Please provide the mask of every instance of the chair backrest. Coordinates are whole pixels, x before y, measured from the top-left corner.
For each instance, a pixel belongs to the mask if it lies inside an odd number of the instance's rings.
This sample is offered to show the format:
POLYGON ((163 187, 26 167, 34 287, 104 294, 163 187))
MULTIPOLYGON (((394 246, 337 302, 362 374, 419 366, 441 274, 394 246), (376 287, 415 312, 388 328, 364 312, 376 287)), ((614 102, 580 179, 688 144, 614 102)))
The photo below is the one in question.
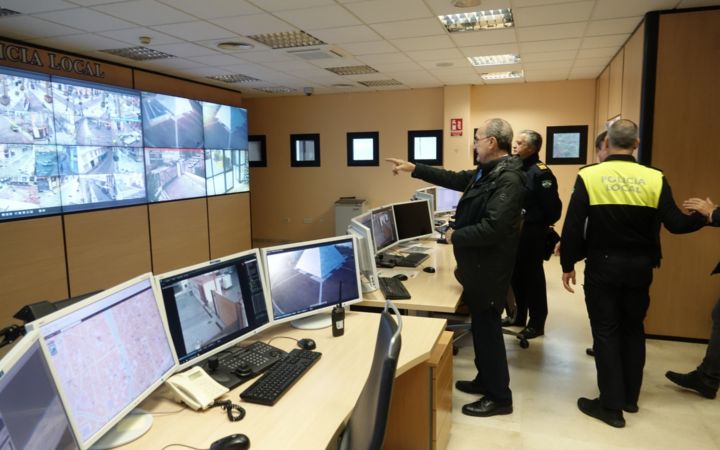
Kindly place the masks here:
POLYGON ((400 333, 402 326, 400 315, 396 307, 389 302, 389 306, 395 311, 399 324, 394 320, 387 307, 381 314, 377 339, 370 373, 351 415, 345 430, 341 438, 340 450, 379 450, 382 446, 385 434, 393 384, 401 345, 400 333))

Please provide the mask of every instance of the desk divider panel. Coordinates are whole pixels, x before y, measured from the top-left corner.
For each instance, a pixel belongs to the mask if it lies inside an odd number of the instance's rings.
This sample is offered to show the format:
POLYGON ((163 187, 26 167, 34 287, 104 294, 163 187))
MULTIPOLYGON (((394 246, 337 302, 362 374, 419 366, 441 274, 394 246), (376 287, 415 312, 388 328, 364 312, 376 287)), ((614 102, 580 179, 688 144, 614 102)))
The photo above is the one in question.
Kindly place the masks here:
POLYGON ((69 278, 70 282, 70 295, 75 296, 96 290, 105 289, 151 270, 150 240, 148 222, 148 206, 139 206, 65 215, 65 231, 69 278))
POLYGON ((154 204, 149 205, 150 228, 153 268, 154 273, 158 274, 210 260, 208 238, 207 203, 205 198, 194 199, 154 204))
POLYGON ((0 325, 8 325, 11 317, 24 305, 42 300, 60 300, 68 297, 68 291, 61 215, 42 218, 6 222, 0 224, 0 275, 0 285, 3 289, 2 302, 0 302, 0 325))
POLYGON ((208 198, 208 212, 210 236, 210 258, 214 259, 252 248, 250 205, 250 193, 239 193, 208 198))

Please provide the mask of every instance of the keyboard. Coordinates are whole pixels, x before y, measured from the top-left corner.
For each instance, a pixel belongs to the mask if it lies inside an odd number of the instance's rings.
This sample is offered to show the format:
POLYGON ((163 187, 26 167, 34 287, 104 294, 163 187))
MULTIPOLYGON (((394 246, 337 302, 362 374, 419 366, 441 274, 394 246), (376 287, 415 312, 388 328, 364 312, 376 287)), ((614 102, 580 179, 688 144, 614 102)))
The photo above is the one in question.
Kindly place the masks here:
POLYGON ((425 253, 409 253, 403 257, 397 262, 396 261, 396 266, 405 267, 416 267, 424 261, 429 258, 429 255, 425 253))
POLYGON ((290 353, 274 365, 260 378, 239 395, 241 399, 248 402, 272 406, 293 386, 302 375, 320 359, 321 353, 313 351, 300 349, 293 349, 290 353))
POLYGON ((287 353, 273 346, 260 341, 257 341, 249 345, 232 347, 222 352, 217 355, 218 365, 217 369, 208 371, 207 360, 203 365, 207 372, 221 384, 231 389, 264 372, 270 367, 284 357, 287 353))
POLYGON ((384 277, 378 277, 381 291, 386 299, 393 300, 402 300, 411 298, 410 294, 400 280, 396 278, 384 277))

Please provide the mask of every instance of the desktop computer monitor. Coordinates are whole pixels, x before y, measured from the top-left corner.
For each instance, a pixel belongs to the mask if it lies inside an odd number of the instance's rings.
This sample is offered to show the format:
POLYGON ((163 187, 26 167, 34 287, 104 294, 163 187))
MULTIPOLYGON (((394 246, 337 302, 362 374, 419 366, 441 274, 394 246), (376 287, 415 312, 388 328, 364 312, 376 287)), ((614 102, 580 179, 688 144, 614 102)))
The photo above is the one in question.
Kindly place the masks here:
POLYGON ((103 448, 118 446, 135 439, 145 433, 152 424, 152 415, 136 411, 130 415, 131 410, 164 382, 175 370, 178 364, 172 349, 172 343, 162 311, 160 293, 150 272, 32 322, 25 327, 39 330, 44 352, 81 448, 85 449, 95 444, 103 448))
MULTIPOLYGON (((371 230, 368 225, 371 225, 369 220, 366 223, 362 218, 358 221, 352 220, 348 228, 348 233, 356 238, 357 243, 358 263, 361 279, 361 285, 363 293, 375 291, 379 288, 378 274, 374 256, 374 245, 371 230)), ((368 219, 370 218, 370 214, 365 214, 368 219)))
POLYGON ((392 205, 398 234, 398 240, 403 241, 431 236, 434 231, 433 225, 434 223, 429 203, 426 199, 414 201, 394 204, 392 205))
POLYGON ((271 296, 274 321, 293 320, 292 325, 298 328, 315 329, 330 326, 330 309, 336 305, 346 305, 361 301, 361 286, 357 261, 358 257, 356 243, 351 235, 261 249, 271 296))
POLYGON ((423 189, 417 190, 413 196, 412 200, 428 200, 431 213, 435 213, 435 188, 425 188, 423 189))
POLYGON ((159 275, 157 279, 161 290, 170 333, 172 337, 176 354, 181 368, 192 365, 229 347, 265 328, 269 323, 269 299, 266 293, 262 268, 257 248, 194 266, 159 275))
POLYGON ((386 206, 373 210, 371 215, 372 223, 372 232, 375 245, 375 249, 376 253, 379 253, 398 242, 398 238, 394 215, 392 206, 386 206))
POLYGON ((462 191, 457 191, 438 186, 436 189, 436 194, 435 213, 441 213, 454 211, 457 207, 457 205, 462 195, 462 191))
POLYGON ((22 338, 0 362, 0 449, 45 450, 78 450, 79 446, 75 438, 68 418, 40 346, 37 332, 31 332, 22 338))

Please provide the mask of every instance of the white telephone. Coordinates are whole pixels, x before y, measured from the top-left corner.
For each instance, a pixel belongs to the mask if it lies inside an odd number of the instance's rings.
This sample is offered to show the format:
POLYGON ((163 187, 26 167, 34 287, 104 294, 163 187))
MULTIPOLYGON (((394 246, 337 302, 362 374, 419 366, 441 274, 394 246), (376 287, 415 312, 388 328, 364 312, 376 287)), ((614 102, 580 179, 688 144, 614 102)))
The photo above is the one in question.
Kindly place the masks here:
POLYGON ((206 409, 213 405, 215 399, 230 391, 229 389, 213 380, 201 367, 195 366, 189 370, 172 376, 168 379, 166 383, 174 394, 175 400, 186 404, 195 410, 206 409))

